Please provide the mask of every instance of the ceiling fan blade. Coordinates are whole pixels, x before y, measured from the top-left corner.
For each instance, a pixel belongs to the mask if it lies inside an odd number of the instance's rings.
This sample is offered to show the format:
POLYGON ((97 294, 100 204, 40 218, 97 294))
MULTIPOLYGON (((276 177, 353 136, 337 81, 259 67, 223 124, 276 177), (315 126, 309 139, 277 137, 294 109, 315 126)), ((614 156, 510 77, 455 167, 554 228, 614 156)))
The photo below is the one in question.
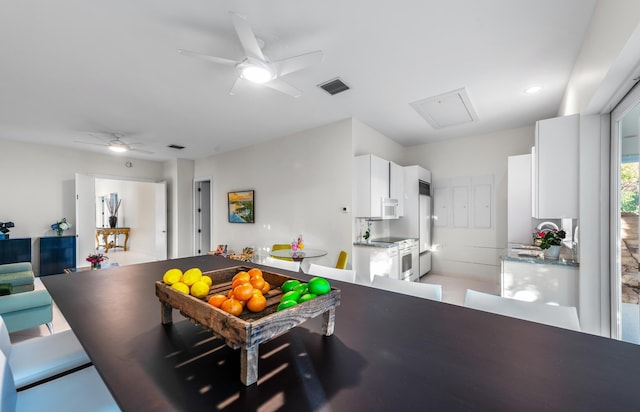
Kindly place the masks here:
POLYGON ((236 95, 240 87, 244 81, 245 80, 240 77, 237 77, 232 87, 229 92, 229 95, 236 95))
POLYGON ((322 51, 319 50, 273 62, 272 64, 279 76, 281 76, 301 70, 307 67, 321 63, 324 59, 324 55, 322 51))
POLYGON ((188 56, 194 57, 211 62, 224 65, 230 66, 234 66, 240 63, 236 61, 224 58, 213 56, 207 55, 200 53, 182 49, 178 49, 178 53, 188 56))
POLYGON ((254 33, 252 29, 244 17, 236 13, 231 12, 231 16, 234 27, 247 57, 251 57, 262 61, 266 60, 254 33))
POLYGON ((75 141, 73 142, 78 143, 92 145, 107 147, 108 145, 109 144, 104 144, 92 142, 79 141, 75 141))
POLYGON ((298 89, 279 79, 275 79, 263 84, 262 85, 283 93, 295 98, 300 97, 302 93, 298 89))

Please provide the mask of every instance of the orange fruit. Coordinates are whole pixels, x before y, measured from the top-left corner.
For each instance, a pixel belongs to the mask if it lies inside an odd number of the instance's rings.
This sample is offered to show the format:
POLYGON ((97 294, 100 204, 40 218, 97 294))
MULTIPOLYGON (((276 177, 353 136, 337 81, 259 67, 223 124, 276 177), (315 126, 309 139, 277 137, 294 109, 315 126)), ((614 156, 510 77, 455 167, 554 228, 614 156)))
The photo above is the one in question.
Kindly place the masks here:
POLYGON ((233 289, 230 289, 228 293, 227 292, 227 297, 230 298, 234 298, 233 289))
POLYGON ((245 301, 249 299, 253 296, 253 289, 254 289, 252 285, 248 283, 240 285, 233 289, 233 294, 236 300, 245 301))
POLYGON ((254 288, 262 290, 261 289, 264 287, 265 281, 262 276, 255 276, 250 279, 250 283, 254 288))
POLYGON ((260 295, 254 295, 247 303, 246 305, 249 311, 254 312, 259 312, 265 309, 267 302, 266 298, 264 296, 260 295))
POLYGON ((242 279, 246 282, 248 282, 250 280, 250 276, 248 272, 244 271, 239 271, 232 279, 232 281, 236 281, 238 279, 242 279))
POLYGON ((250 278, 252 278, 256 276, 258 276, 262 277, 263 275, 262 271, 260 269, 256 268, 253 268, 249 270, 248 273, 250 276, 250 278))
POLYGON ((264 282, 264 286, 261 290, 262 293, 265 294, 270 291, 270 284, 266 281, 264 282))
POLYGON ((249 284, 249 280, 245 280, 242 278, 238 278, 232 282, 232 289, 233 289, 238 286, 244 284, 249 284))
POLYGON ((217 294, 212 296, 211 296, 208 301, 209 304, 215 307, 220 308, 222 304, 223 303, 228 299, 227 296, 221 294, 217 294))
POLYGON ((261 290, 255 288, 253 289, 253 293, 254 297, 256 295, 263 296, 263 292, 262 294, 261 290))
POLYGON ((237 300, 232 298, 228 299, 222 303, 221 308, 223 310, 226 312, 236 316, 240 315, 242 313, 243 307, 241 303, 237 300))

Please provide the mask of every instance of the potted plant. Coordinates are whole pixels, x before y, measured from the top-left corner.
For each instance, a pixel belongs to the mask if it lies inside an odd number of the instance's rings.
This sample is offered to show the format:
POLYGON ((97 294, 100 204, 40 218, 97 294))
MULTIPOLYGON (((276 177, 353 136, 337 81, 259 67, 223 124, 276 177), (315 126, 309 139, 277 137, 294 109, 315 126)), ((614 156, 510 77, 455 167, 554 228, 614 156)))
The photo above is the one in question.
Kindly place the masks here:
POLYGON ((538 231, 537 236, 540 242, 539 246, 544 252, 545 258, 550 259, 558 259, 562 242, 562 241, 566 236, 566 232, 563 230, 551 230, 547 231, 538 231))

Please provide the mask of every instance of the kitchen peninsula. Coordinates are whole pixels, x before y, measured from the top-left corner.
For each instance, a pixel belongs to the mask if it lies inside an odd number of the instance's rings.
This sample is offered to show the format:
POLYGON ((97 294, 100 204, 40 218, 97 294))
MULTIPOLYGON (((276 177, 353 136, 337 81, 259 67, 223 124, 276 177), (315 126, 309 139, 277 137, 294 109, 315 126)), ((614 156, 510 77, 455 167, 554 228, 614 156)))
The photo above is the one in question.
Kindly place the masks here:
MULTIPOLYGON (((636 410, 634 378, 640 368, 640 352, 636 345, 424 299, 394 293, 362 285, 333 281, 332 285, 341 290, 341 303, 336 310, 334 336, 323 337, 321 318, 315 318, 260 346, 259 377, 257 384, 245 387, 240 380, 240 352, 229 348, 200 327, 174 314, 174 323, 163 326, 160 320, 160 303, 155 294, 155 284, 169 268, 200 268, 205 271, 237 266, 238 262, 216 256, 206 255, 99 270, 43 277, 43 282, 85 349, 123 411, 276 410, 307 411, 324 409, 336 411, 369 410, 445 410, 449 411, 488 410, 636 410)), ((307 280, 310 276, 282 270, 285 275, 307 280)), ((252 263, 246 263, 267 270, 274 270, 252 263)))
POLYGON ((532 302, 578 307, 578 290, 579 264, 573 257, 571 250, 563 247, 559 259, 548 259, 543 257, 543 251, 537 248, 516 246, 509 248, 501 258, 501 296, 532 302))

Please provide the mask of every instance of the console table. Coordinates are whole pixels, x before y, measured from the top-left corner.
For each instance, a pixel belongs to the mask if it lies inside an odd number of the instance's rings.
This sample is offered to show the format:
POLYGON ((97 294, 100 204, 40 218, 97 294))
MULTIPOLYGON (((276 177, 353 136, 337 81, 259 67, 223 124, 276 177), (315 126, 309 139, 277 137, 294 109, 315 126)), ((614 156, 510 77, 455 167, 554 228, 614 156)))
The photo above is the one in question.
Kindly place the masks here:
POLYGON ((105 253, 108 253, 109 249, 117 247, 123 247, 124 251, 127 251, 127 243, 129 238, 130 228, 121 227, 119 228, 96 228, 96 243, 99 247, 100 243, 99 238, 102 237, 104 244, 105 249, 105 253), (117 235, 124 235, 125 237, 123 246, 117 246, 117 235), (114 235, 114 240, 111 242, 108 241, 108 236, 114 235))

